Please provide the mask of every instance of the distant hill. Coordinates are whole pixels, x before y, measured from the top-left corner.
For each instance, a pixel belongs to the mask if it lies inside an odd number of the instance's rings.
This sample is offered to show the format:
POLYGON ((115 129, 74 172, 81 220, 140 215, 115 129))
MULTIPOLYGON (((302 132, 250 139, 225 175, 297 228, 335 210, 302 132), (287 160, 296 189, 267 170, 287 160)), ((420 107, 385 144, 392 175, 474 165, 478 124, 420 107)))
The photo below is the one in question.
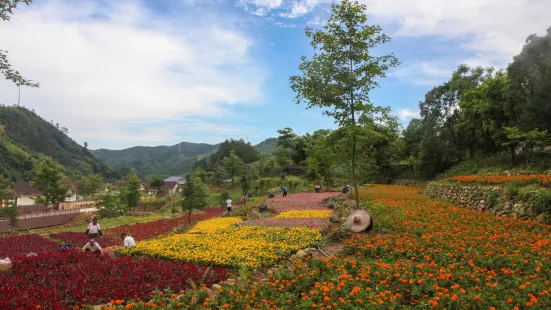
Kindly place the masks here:
MULTIPOLYGON (((100 149, 91 151, 97 156, 105 162, 118 173, 123 175, 127 173, 134 168, 141 178, 148 178, 154 176, 166 177, 176 175, 184 175, 191 170, 197 160, 205 158, 209 155, 218 151, 220 144, 208 144, 200 143, 182 142, 175 145, 150 147, 138 146, 121 150, 116 150, 100 149)), ((270 138, 253 147, 257 152, 269 154, 275 149, 275 138, 270 138)))
POLYGON ((32 169, 44 154, 51 157, 61 164, 64 173, 69 177, 76 178, 94 173, 98 173, 107 178, 115 178, 119 176, 106 164, 88 150, 78 144, 67 135, 67 130, 51 123, 43 119, 34 112, 23 107, 9 106, 0 106, 0 124, 5 126, 4 132, 0 135, 0 173, 12 179, 28 181, 32 176, 32 169))
POLYGON ((277 148, 277 138, 269 138, 265 140, 254 146, 254 149, 258 152, 262 154, 271 155, 273 151, 277 148))
POLYGON ((217 150, 220 145, 215 145, 199 143, 182 142, 172 146, 162 146, 150 147, 138 146, 121 150, 114 150, 100 149, 91 151, 119 173, 124 174, 128 173, 131 169, 135 169, 140 177, 183 175, 187 173, 193 166, 196 160, 200 157, 217 150))

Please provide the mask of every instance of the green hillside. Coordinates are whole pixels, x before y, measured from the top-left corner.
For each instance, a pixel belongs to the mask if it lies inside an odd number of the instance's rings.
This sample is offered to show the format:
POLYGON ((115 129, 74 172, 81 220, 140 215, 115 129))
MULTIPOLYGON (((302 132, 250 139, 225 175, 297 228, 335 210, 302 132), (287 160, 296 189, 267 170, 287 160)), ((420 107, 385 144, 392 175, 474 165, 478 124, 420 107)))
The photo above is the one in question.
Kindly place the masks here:
POLYGON ((121 150, 114 150, 100 149, 91 151, 118 172, 124 174, 134 168, 140 177, 183 175, 189 171, 199 156, 204 155, 217 150, 218 145, 202 144, 186 142, 182 142, 176 145, 151 147, 138 146, 121 150))
POLYGON ((117 177, 116 173, 97 157, 88 150, 78 144, 66 134, 67 130, 44 120, 34 112, 22 107, 8 106, 0 106, 0 124, 5 126, 4 131, 0 136, 0 173, 12 179, 19 180, 29 180, 35 163, 44 155, 52 157, 62 165, 63 171, 67 176, 77 178, 81 176, 98 173, 107 178, 117 177))
MULTIPOLYGON (((173 175, 185 175, 194 165, 196 161, 205 158, 209 155, 218 151, 220 144, 213 145, 201 143, 182 142, 175 145, 150 147, 138 146, 121 150, 116 150, 100 149, 91 151, 97 156, 105 162, 118 173, 123 175, 127 173, 134 168, 141 178, 148 178, 154 176, 166 177, 173 175)), ((275 148, 276 138, 270 138, 253 147, 260 153, 270 154, 275 148)))
POLYGON ((258 152, 262 154, 271 155, 273 151, 277 148, 277 138, 269 138, 265 140, 254 146, 254 149, 258 152))

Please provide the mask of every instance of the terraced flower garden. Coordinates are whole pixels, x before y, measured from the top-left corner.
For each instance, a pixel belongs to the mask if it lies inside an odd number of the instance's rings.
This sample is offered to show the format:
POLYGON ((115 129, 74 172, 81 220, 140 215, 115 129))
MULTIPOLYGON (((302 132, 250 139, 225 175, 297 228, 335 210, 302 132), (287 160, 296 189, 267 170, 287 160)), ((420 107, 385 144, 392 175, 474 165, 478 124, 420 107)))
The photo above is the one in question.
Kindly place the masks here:
MULTIPOLYGON (((120 304, 128 298, 149 298, 149 294, 156 290, 169 289, 177 292, 189 288, 191 283, 208 285, 226 278, 228 273, 224 267, 236 267, 244 265, 251 268, 272 265, 300 249, 307 247, 321 239, 321 229, 327 221, 330 211, 313 210, 281 212, 282 218, 273 218, 270 227, 261 222, 244 222, 238 217, 216 217, 222 214, 221 209, 203 209, 207 213, 192 215, 190 224, 188 216, 107 228, 99 242, 104 248, 120 245, 119 232, 128 232, 138 241, 135 247, 121 250, 118 256, 98 256, 77 251, 59 251, 62 243, 82 245, 88 241, 83 232, 69 231, 50 233, 50 239, 34 234, 0 237, 0 257, 12 257, 15 261, 12 268, 0 274, 0 296, 4 297, 0 303, 0 308, 34 309, 38 307, 47 308, 61 308, 82 307, 88 304, 97 304, 115 300, 120 304), (180 230, 193 226, 187 233, 171 234, 177 226, 180 230), (31 251, 39 255, 34 257, 24 257, 31 251), (206 265, 222 266, 207 269, 206 265), (92 282, 101 287, 87 285, 92 282)), ((314 209, 320 209, 317 205, 322 197, 317 195, 316 200, 303 194, 303 210, 309 205, 314 209)))
POLYGON ((551 268, 551 227, 537 222, 495 217, 490 214, 455 207, 451 204, 427 199, 419 189, 407 187, 379 186, 361 191, 362 202, 367 205, 375 220, 375 232, 368 234, 357 235, 348 239, 341 254, 328 258, 296 260, 263 278, 234 286, 223 286, 215 298, 209 298, 202 289, 188 290, 177 299, 158 295, 147 301, 128 301, 120 305, 112 305, 111 309, 121 309, 127 306, 138 309, 159 303, 171 308, 218 309, 423 309, 549 309, 551 305, 551 280, 548 273, 551 268))

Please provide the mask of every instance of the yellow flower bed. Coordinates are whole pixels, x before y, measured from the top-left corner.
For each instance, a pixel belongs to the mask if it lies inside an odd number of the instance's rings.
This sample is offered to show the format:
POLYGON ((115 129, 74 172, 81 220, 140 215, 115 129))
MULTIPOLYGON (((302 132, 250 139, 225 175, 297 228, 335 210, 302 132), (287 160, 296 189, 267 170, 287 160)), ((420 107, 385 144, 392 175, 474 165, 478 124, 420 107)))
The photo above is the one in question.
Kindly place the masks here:
MULTIPOLYGON (((209 264, 220 266, 238 266, 240 263, 252 268, 272 265, 281 259, 300 249, 306 248, 322 238, 319 229, 298 227, 233 226, 229 222, 227 228, 221 231, 210 225, 217 221, 209 220, 210 224, 203 224, 200 229, 193 229, 206 233, 194 233, 178 234, 163 238, 141 242, 132 247, 122 250, 121 254, 153 257, 179 261, 209 264)), ((229 218, 224 218, 230 222, 229 218)))
POLYGON ((196 224, 193 229, 187 232, 193 234, 202 233, 200 234, 209 233, 213 233, 222 231, 228 228, 234 224, 243 221, 237 217, 223 217, 221 218, 215 218, 207 220, 202 221, 196 224))
POLYGON ((290 211, 285 211, 280 213, 277 217, 278 218, 328 218, 330 215, 332 211, 330 210, 288 210, 290 211))

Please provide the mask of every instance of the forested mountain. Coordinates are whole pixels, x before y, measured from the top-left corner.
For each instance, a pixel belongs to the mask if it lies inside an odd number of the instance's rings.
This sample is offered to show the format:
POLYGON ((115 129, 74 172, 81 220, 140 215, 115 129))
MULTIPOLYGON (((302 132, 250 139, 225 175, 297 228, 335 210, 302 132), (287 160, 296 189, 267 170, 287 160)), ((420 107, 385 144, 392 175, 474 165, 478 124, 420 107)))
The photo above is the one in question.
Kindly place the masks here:
POLYGON ((93 153, 103 160, 115 170, 123 175, 127 173, 134 168, 140 177, 160 176, 179 175, 183 175, 189 171, 199 156, 207 154, 216 151, 220 145, 215 145, 199 143, 182 142, 175 145, 150 147, 138 146, 121 150, 112 150, 102 149, 94 150, 93 153))
POLYGON ((277 138, 269 138, 265 140, 254 146, 254 149, 258 152, 262 154, 271 155, 273 151, 277 148, 277 138))
MULTIPOLYGON (((230 149, 235 149, 236 152, 241 154, 241 149, 234 143, 232 145, 229 140, 221 144, 211 144, 184 142, 170 146, 162 146, 150 147, 138 146, 122 150, 114 150, 100 149, 91 151, 120 174, 127 174, 131 169, 135 169, 139 176, 145 178, 156 176, 185 175, 194 165, 197 160, 204 159, 208 157, 223 157, 228 155, 230 149), (222 145, 222 152, 219 150, 222 145)), ((251 152, 262 152, 271 153, 272 145, 275 144, 275 139, 270 138, 253 147, 249 147, 251 152)), ((256 157, 249 160, 247 161, 254 161, 256 157)))
POLYGON ((43 119, 35 113, 23 107, 9 106, 0 106, 0 124, 3 128, 3 133, 0 134, 0 173, 14 180, 29 180, 34 166, 39 159, 45 155, 50 156, 62 165, 62 170, 67 176, 76 178, 81 176, 98 173, 107 178, 117 177, 116 173, 97 157, 88 150, 78 144, 67 135, 67 129, 43 119))

